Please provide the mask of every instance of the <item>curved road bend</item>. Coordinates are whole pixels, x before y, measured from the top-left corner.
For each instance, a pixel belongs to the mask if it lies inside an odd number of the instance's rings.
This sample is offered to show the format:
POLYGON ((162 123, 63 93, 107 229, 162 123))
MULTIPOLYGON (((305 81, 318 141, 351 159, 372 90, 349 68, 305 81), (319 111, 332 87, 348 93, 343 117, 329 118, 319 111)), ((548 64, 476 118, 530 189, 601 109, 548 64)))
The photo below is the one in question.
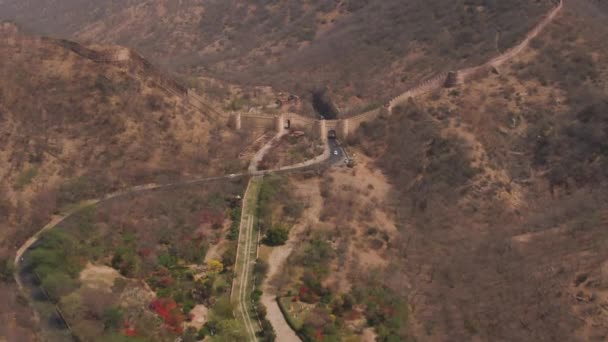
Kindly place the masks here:
MULTIPOLYGON (((241 263, 237 261, 236 265, 247 265, 250 269, 246 271, 236 272, 237 274, 241 273, 241 279, 234 278, 233 289, 235 284, 239 284, 238 305, 239 312, 248 330, 249 340, 256 340, 254 329, 250 329, 254 324, 249 314, 248 304, 251 300, 248 296, 251 292, 247 285, 248 281, 247 276, 253 274, 255 263, 257 248, 257 238, 251 234, 256 233, 253 226, 254 212, 249 212, 244 208, 248 203, 244 201, 240 227, 241 231, 239 236, 247 239, 247 243, 242 243, 239 237, 239 246, 244 245, 246 249, 246 252, 237 253, 237 258, 245 258, 241 263)), ((267 312, 267 318, 275 331, 277 341, 286 342, 292 342, 301 340, 287 322, 285 317, 281 311, 276 300, 276 294, 263 293, 262 303, 266 306, 267 312)), ((308 161, 291 167, 286 167, 279 170, 270 171, 275 173, 292 171, 296 169, 305 169, 313 167, 319 163, 324 161, 329 165, 337 165, 344 162, 347 157, 345 152, 340 145, 338 140, 328 139, 326 146, 326 150, 324 154, 308 161)), ((249 170, 255 174, 262 175, 267 171, 257 171, 256 164, 252 163, 253 167, 249 170)), ((271 264, 266 283, 276 272, 271 264)), ((250 180, 250 187, 256 180, 256 176, 250 180)), ((263 158, 263 153, 259 159, 263 158)))
MULTIPOLYGON (((21 272, 23 257, 28 250, 33 247, 44 233, 56 227, 70 217, 75 214, 86 208, 103 203, 109 200, 144 192, 167 189, 180 186, 201 184, 224 179, 231 179, 256 175, 248 172, 235 174, 182 181, 165 184, 148 184, 135 186, 125 190, 109 194, 103 197, 80 202, 71 209, 61 215, 56 216, 47 224, 22 244, 16 253, 14 261, 15 272, 14 273, 14 278, 20 292, 26 299, 28 297, 23 285, 24 284, 21 272)), ((341 161, 333 154, 333 150, 331 152, 331 158, 320 159, 309 165, 305 165, 289 169, 269 170, 262 172, 257 172, 258 175, 262 175, 280 172, 293 172, 304 171, 319 165, 324 165, 328 167, 341 161)), ((341 148, 336 144, 330 145, 332 149, 337 149, 341 152, 341 148)), ((32 307, 36 319, 39 319, 38 312, 32 307)))
MULTIPOLYGON (((79 206, 61 216, 57 216, 49 223, 24 243, 18 250, 14 262, 15 270, 15 279, 19 289, 23 294, 23 285, 19 275, 19 271, 23 255, 40 237, 42 233, 55 227, 69 217, 82 209, 82 208, 98 204, 107 200, 140 192, 167 188, 173 186, 201 183, 224 178, 240 177, 248 175, 243 173, 226 176, 216 177, 162 185, 151 184, 149 185, 137 186, 123 192, 112 194, 100 199, 95 199, 81 203, 79 206)), ((547 17, 532 30, 522 42, 501 56, 498 56, 486 63, 502 63, 518 54, 529 44, 530 40, 539 35, 545 27, 553 21, 564 5, 564 0, 560 0, 558 6, 551 11, 547 17)), ((326 161, 330 164, 339 162, 344 158, 344 154, 342 150, 336 142, 330 140, 330 155, 328 160, 321 160, 311 165, 307 165, 291 169, 285 168, 277 170, 257 171, 251 174, 261 175, 275 172, 296 171, 307 168, 314 165, 321 164, 326 161), (338 150, 338 155, 334 155, 334 150, 338 150)), ((396 99, 403 95, 403 94, 396 97, 396 99)))
MULTIPOLYGON (((90 206, 95 205, 110 199, 145 191, 163 189, 173 186, 202 183, 214 180, 224 179, 249 175, 249 173, 236 174, 175 183, 162 185, 151 184, 149 185, 137 186, 125 191, 109 195, 100 199, 95 199, 83 202, 80 205, 61 216, 56 216, 50 223, 45 226, 23 244, 18 250, 14 261, 15 271, 15 279, 19 289, 24 295, 23 284, 20 278, 20 273, 21 261, 24 253, 35 244, 44 232, 55 227, 69 217, 84 208, 90 206)), ((539 34, 548 24, 552 22, 563 7, 564 0, 560 0, 558 6, 551 11, 547 18, 546 18, 530 32, 525 40, 513 49, 507 52, 508 57, 511 58, 525 48, 531 39, 539 34)), ((340 162, 344 157, 344 153, 335 140, 333 147, 330 140, 330 157, 326 160, 321 160, 316 163, 292 169, 270 170, 262 172, 258 171, 255 174, 267 174, 275 172, 298 171, 325 162, 329 164, 340 162), (338 150, 338 155, 334 155, 334 150, 338 150)), ((506 56, 498 56, 489 62, 505 62, 501 58, 506 56)))

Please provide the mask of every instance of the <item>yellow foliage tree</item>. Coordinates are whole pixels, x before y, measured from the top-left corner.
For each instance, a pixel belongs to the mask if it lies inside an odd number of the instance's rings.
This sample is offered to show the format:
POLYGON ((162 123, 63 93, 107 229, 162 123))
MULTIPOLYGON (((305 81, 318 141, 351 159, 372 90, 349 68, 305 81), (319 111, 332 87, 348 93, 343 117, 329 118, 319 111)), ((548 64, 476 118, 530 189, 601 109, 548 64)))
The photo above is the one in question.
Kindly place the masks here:
POLYGON ((212 259, 207 262, 207 264, 209 273, 215 275, 220 273, 223 271, 224 267, 223 263, 218 260, 212 259))

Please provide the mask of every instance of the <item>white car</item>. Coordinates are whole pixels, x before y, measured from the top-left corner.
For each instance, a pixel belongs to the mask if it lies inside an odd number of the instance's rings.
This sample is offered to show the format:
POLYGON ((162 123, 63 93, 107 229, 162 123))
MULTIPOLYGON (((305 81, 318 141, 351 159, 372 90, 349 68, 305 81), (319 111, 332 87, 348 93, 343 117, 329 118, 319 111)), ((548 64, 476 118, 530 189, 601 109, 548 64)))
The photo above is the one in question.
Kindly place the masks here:
POLYGON ((339 154, 338 150, 334 150, 333 154, 336 156, 339 154))

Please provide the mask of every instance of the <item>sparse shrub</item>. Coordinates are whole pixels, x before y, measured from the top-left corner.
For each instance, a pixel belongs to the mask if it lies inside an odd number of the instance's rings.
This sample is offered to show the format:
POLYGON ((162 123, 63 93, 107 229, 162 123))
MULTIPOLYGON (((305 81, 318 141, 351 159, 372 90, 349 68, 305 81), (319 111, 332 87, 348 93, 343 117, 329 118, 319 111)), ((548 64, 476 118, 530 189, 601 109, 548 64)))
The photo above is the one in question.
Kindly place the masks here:
POLYGON ((103 315, 102 319, 104 324, 105 330, 111 330, 118 329, 124 321, 123 318, 123 312, 118 308, 114 307, 106 310, 103 315))
POLYGON ((227 238, 232 241, 238 240, 237 239, 239 234, 240 222, 241 214, 241 210, 240 206, 235 208, 231 209, 230 214, 231 223, 229 231, 227 238))
POLYGON ((234 265, 234 264, 236 260, 236 245, 232 245, 234 246, 229 246, 222 255, 222 263, 225 265, 234 265))
POLYGON ((31 183, 38 173, 38 169, 34 167, 27 169, 20 174, 19 175, 16 182, 15 187, 17 189, 22 189, 31 183))
POLYGON ((9 282, 13 280, 14 267, 12 261, 8 258, 1 258, 0 261, 0 281, 5 282, 9 282))
POLYGON ((146 97, 146 99, 147 105, 150 110, 154 111, 158 111, 164 108, 163 107, 164 102, 162 98, 162 97, 157 94, 151 94, 146 97))

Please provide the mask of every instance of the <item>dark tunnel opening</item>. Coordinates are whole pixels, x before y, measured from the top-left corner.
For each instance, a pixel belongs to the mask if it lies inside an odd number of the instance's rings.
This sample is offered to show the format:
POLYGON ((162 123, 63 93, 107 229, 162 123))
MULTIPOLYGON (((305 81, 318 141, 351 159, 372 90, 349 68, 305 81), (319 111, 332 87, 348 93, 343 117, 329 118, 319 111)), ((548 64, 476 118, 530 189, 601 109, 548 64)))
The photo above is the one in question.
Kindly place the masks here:
POLYGON ((338 111, 335 107, 328 95, 325 91, 312 91, 312 104, 314 109, 316 113, 325 119, 332 120, 338 118, 338 111))

